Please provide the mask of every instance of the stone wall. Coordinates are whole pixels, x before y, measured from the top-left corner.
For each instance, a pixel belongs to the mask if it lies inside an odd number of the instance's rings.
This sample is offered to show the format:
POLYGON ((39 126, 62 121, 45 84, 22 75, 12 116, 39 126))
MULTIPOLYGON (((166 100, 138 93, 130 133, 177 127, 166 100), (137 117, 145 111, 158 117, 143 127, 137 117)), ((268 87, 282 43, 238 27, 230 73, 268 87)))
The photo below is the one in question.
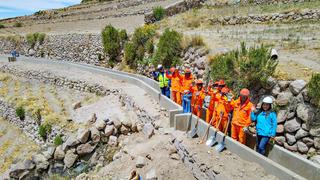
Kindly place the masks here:
POLYGON ((299 11, 291 11, 283 13, 265 14, 259 15, 239 16, 229 16, 210 19, 210 20, 212 24, 231 25, 241 24, 252 23, 256 23, 277 22, 294 22, 302 20, 314 20, 316 21, 320 19, 320 10, 313 10, 305 9, 307 10, 299 11))
MULTIPOLYGON (((197 8, 201 6, 206 0, 182 0, 166 7, 165 8, 165 16, 172 16, 176 14, 181 13, 193 8, 197 8)), ((152 12, 149 13, 145 14, 145 23, 147 23, 147 24, 156 22, 156 20, 152 12)))
POLYGON ((293 152, 298 152, 306 157, 310 157, 320 152, 320 110, 315 105, 315 103, 308 95, 306 87, 307 83, 303 80, 287 81, 278 81, 272 78, 269 78, 268 83, 268 88, 263 88, 256 90, 252 90, 253 97, 256 101, 255 103, 265 95, 272 95, 275 99, 275 109, 278 111, 277 116, 278 123, 277 130, 277 135, 275 138, 277 144, 293 152))
POLYGON ((266 4, 284 4, 293 3, 304 2, 313 1, 311 0, 232 0, 222 1, 212 0, 208 0, 205 4, 209 6, 218 6, 235 5, 242 5, 253 4, 257 5, 266 4))
POLYGON ((5 38, 0 38, 0 53, 5 53, 7 54, 14 49, 18 50, 20 54, 28 56, 40 57, 49 58, 54 58, 60 60, 65 60, 75 62, 80 62, 90 64, 103 64, 107 61, 105 55, 104 57, 101 35, 81 34, 67 34, 63 35, 51 35, 47 36, 42 44, 37 43, 32 49, 26 42, 24 37, 20 43, 15 43, 5 38))

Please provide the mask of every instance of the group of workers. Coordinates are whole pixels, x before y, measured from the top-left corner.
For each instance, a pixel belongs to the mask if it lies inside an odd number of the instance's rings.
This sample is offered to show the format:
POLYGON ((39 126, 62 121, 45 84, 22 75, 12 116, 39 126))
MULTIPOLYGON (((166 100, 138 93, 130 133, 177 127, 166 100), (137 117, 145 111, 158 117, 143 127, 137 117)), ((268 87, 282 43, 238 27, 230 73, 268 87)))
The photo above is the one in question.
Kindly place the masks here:
POLYGON ((159 82, 159 84, 162 94, 171 99, 178 104, 182 105, 184 112, 191 112, 199 117, 202 117, 202 112, 205 112, 205 121, 210 124, 220 131, 225 132, 227 127, 227 124, 231 122, 231 137, 243 144, 246 144, 246 134, 248 131, 248 127, 253 123, 256 127, 256 131, 257 141, 256 150, 261 154, 265 155, 266 146, 270 139, 276 135, 277 120, 276 113, 272 111, 273 97, 268 96, 263 99, 261 107, 257 108, 255 106, 250 100, 250 91, 247 89, 242 89, 239 94, 239 98, 235 99, 233 93, 226 85, 224 80, 220 80, 216 82, 210 81, 204 87, 204 83, 201 79, 195 80, 193 77, 190 69, 186 68, 183 74, 176 67, 171 67, 169 71, 166 71, 162 65, 158 65, 157 70, 159 71, 153 75, 159 82))

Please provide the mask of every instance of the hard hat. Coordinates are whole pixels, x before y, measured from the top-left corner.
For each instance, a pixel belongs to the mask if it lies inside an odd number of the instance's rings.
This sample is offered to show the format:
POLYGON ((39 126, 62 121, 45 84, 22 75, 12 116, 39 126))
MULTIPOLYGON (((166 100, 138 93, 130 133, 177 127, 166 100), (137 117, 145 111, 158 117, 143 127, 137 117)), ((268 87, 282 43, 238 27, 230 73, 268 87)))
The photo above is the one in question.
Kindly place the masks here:
POLYGON ((191 73, 191 71, 188 67, 186 70, 185 68, 185 73, 191 73))
POLYGON ((203 84, 203 81, 200 79, 199 78, 196 82, 196 84, 203 84))
POLYGON ((223 87, 221 90, 221 94, 222 93, 226 94, 230 92, 230 91, 227 87, 223 87))
POLYGON ((162 67, 162 65, 160 64, 158 64, 157 69, 161 69, 162 67))
POLYGON ((240 91, 240 95, 247 96, 251 95, 250 94, 250 91, 247 89, 245 88, 240 91))
POLYGON ((219 86, 224 86, 225 84, 225 82, 222 78, 218 83, 219 86))
POLYGON ((271 104, 273 103, 273 99, 269 96, 268 96, 264 98, 262 102, 264 103, 271 104))
POLYGON ((170 70, 171 74, 172 73, 176 70, 175 67, 171 67, 170 70))

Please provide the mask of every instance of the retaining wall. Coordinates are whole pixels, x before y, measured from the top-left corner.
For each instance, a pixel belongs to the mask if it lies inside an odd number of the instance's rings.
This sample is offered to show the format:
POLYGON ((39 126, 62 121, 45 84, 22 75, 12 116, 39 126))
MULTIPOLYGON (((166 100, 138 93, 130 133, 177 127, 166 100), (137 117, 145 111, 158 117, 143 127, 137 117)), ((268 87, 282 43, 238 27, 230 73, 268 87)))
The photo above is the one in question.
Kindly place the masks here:
MULTIPOLYGON (((273 148, 274 154, 270 153, 270 158, 277 158, 276 155, 283 157, 288 157, 283 159, 279 158, 274 160, 275 162, 257 153, 253 150, 235 141, 229 137, 226 137, 226 147, 232 152, 239 155, 242 158, 249 161, 253 161, 259 164, 268 172, 282 179, 304 179, 303 177, 310 179, 315 179, 320 176, 320 166, 301 158, 294 154, 290 153, 282 148, 273 148)), ((147 78, 140 75, 123 72, 118 71, 86 64, 78 64, 62 61, 55 63, 69 64, 73 66, 80 67, 97 72, 106 75, 115 79, 122 80, 136 85, 144 89, 163 107, 169 110, 170 122, 170 126, 174 127, 178 130, 190 130, 195 124, 196 120, 195 116, 190 117, 188 114, 181 114, 183 108, 169 99, 161 95, 158 84, 156 81, 147 78)), ((208 125, 200 118, 198 126, 198 135, 201 136, 208 125)), ((218 141, 221 141, 224 135, 219 132, 217 134, 218 141)), ((214 128, 210 128, 209 136, 216 132, 214 128)))

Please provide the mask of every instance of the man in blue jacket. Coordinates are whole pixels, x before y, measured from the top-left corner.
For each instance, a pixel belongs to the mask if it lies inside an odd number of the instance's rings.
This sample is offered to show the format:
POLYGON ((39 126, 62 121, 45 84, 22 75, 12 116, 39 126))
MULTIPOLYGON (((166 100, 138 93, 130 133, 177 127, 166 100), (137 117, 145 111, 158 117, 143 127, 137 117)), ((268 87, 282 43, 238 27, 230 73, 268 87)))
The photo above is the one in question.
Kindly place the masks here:
POLYGON ((272 111, 272 107, 273 99, 269 96, 264 98, 262 102, 261 109, 257 110, 257 109, 251 112, 251 118, 252 122, 256 122, 257 141, 256 148, 257 152, 263 155, 267 154, 266 153, 266 148, 268 141, 269 143, 270 138, 274 138, 276 134, 277 122, 277 117, 276 112, 272 111))

